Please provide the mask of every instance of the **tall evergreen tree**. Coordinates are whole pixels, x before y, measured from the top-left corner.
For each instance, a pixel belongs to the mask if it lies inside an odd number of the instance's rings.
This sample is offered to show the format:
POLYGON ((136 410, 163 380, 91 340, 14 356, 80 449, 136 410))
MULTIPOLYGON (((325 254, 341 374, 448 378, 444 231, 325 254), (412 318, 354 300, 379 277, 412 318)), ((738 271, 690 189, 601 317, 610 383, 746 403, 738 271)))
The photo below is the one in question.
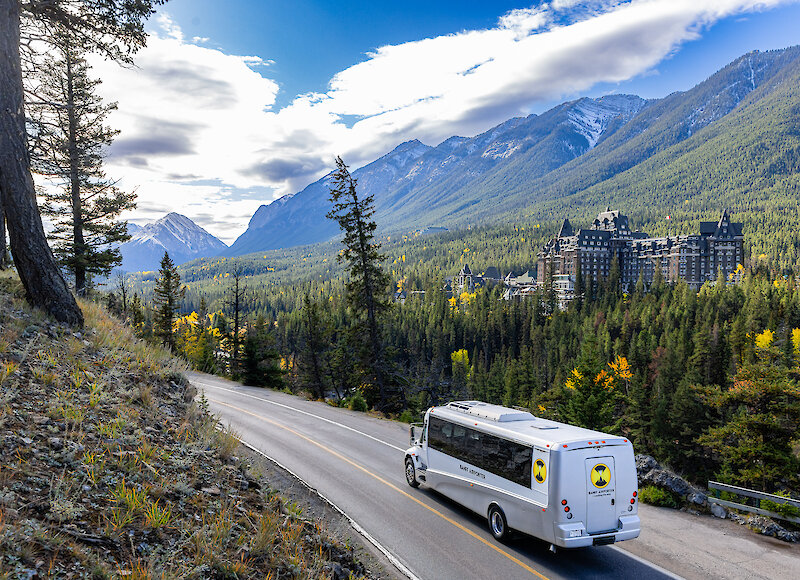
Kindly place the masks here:
POLYGON ((379 318, 389 309, 388 290, 390 278, 380 265, 385 258, 379 251, 381 245, 373 239, 377 226, 373 219, 374 211, 374 196, 358 197, 357 182, 351 175, 342 159, 337 157, 336 162, 337 168, 332 177, 330 196, 333 207, 326 217, 337 221, 344 235, 342 242, 344 248, 337 257, 338 261, 345 264, 345 269, 349 276, 347 284, 347 295, 348 303, 357 317, 353 328, 366 398, 380 410, 387 410, 390 403, 388 396, 389 376, 379 318))
POLYGON ((242 364, 242 372, 245 383, 254 386, 274 388, 281 388, 283 384, 282 376, 284 374, 278 364, 280 357, 274 346, 275 341, 263 316, 259 316, 254 324, 248 327, 243 347, 242 364))
POLYGON ((328 349, 330 334, 325 323, 320 316, 318 304, 311 301, 310 296, 306 293, 303 299, 303 324, 302 331, 303 347, 298 361, 301 379, 306 387, 310 389, 316 398, 324 400, 328 374, 324 368, 323 356, 328 349))
POLYGON ((240 334, 243 327, 242 314, 247 292, 247 288, 243 281, 241 268, 238 265, 234 270, 232 278, 232 282, 228 292, 227 305, 230 310, 232 317, 232 326, 230 338, 231 346, 229 373, 235 378, 239 377, 241 369, 241 348, 242 342, 240 334))
POLYGON ((177 314, 180 308, 180 304, 184 297, 186 288, 182 285, 177 268, 166 251, 160 263, 159 276, 154 288, 154 300, 155 304, 154 321, 154 335, 174 352, 176 346, 173 330, 173 325, 177 314))
POLYGON ((116 220, 121 212, 135 207, 135 195, 121 192, 106 176, 103 167, 103 149, 111 144, 117 132, 105 125, 107 114, 116 108, 116 104, 104 104, 95 91, 100 81, 90 77, 90 68, 84 55, 71 37, 65 33, 55 33, 51 40, 51 59, 38 68, 35 98, 29 109, 34 137, 32 141, 32 169, 47 178, 51 186, 42 188, 40 192, 46 201, 41 211, 56 225, 49 236, 53 242, 53 250, 59 262, 72 273, 77 295, 84 295, 93 275, 108 275, 115 266, 121 263, 119 244, 129 239, 126 222, 116 220))
MULTIPOLYGON (((84 47, 120 61, 130 61, 131 54, 145 43, 144 21, 163 0, 139 0, 135 2, 118 2, 87 0, 34 0, 27 2, 16 0, 0 0, 0 84, 3 88, 0 92, 0 205, 5 215, 15 264, 30 303, 45 310, 60 321, 76 325, 83 325, 83 315, 67 286, 47 242, 36 202, 27 143, 21 49, 24 39, 20 27, 21 13, 25 18, 25 31, 45 32, 61 26, 78 39, 84 47)), ((26 48, 34 44, 25 42, 26 48)))

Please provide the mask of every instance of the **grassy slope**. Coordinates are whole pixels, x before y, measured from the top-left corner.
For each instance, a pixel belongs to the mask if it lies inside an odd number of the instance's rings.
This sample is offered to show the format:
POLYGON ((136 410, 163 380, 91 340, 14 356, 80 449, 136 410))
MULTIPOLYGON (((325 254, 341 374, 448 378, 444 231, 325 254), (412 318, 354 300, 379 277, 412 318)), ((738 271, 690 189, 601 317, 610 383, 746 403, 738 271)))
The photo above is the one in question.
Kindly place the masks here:
POLYGON ((359 574, 365 571, 344 549, 327 541, 317 524, 304 520, 296 509, 269 490, 265 491, 247 464, 234 455, 239 442, 229 433, 217 430, 215 420, 199 410, 181 376, 183 366, 161 349, 146 345, 94 303, 81 303, 88 323, 81 334, 51 322, 40 313, 29 309, 22 299, 18 282, 4 274, 0 281, 0 502, 0 578, 41 576, 116 577, 324 578, 343 566, 359 574))

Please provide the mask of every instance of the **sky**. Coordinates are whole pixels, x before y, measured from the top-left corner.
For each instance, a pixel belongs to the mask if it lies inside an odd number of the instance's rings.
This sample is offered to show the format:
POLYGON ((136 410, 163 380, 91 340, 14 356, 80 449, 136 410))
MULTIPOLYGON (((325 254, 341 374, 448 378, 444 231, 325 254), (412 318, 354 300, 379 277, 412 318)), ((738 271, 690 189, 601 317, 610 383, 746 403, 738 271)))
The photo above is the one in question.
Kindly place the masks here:
POLYGON ((107 174, 138 195, 138 209, 122 217, 141 224, 173 211, 184 214, 229 245, 244 231, 258 206, 299 191, 331 170, 337 154, 354 170, 413 138, 434 146, 453 135, 474 136, 511 117, 538 114, 565 100, 625 92, 652 99, 690 88, 747 51, 775 49, 800 44, 800 4, 795 0, 616 0, 528 2, 459 0, 451 1, 357 2, 353 0, 170 0, 148 22, 149 44, 135 55, 135 66, 123 68, 112 62, 93 59, 94 72, 103 81, 98 90, 105 99, 119 103, 108 122, 121 132, 107 154, 107 174))

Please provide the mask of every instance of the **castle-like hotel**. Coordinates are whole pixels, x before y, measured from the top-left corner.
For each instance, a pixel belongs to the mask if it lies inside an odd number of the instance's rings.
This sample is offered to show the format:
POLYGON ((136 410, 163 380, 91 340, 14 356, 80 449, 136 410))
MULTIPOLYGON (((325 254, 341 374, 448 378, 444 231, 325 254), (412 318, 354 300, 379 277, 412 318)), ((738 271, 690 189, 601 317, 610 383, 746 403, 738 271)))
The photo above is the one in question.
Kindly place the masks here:
POLYGON ((630 231, 627 217, 618 211, 608 209, 600 213, 589 228, 575 231, 566 218, 557 235, 539 251, 537 266, 537 278, 539 286, 552 278, 565 299, 573 289, 579 272, 585 285, 590 279, 596 282, 608 277, 614 257, 618 260, 621 287, 625 290, 632 290, 641 275, 645 283, 650 285, 659 266, 666 281, 673 282, 683 280, 696 291, 707 281, 715 280, 720 273, 726 276, 734 272, 739 264, 743 263, 743 238, 741 224, 731 222, 726 209, 717 222, 701 222, 699 234, 672 236, 654 238, 644 233, 630 231))

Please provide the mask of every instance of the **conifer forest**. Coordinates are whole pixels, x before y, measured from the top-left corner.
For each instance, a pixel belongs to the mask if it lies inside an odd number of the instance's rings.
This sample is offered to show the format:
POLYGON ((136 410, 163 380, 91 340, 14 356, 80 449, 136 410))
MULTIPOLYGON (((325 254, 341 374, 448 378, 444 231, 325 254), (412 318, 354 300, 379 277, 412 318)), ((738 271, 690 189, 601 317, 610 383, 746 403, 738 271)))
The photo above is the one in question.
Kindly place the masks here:
MULTIPOLYGON (((501 271, 523 272, 535 262, 535 249, 551 225, 478 229, 427 236, 383 237, 384 267, 398 286, 385 288, 387 300, 399 289, 409 290, 405 302, 395 302, 381 315, 382 371, 388 378, 386 412, 407 421, 417 421, 429 406, 460 399, 473 399, 529 409, 536 415, 629 436, 637 452, 649 453, 698 483, 710 478, 769 491, 798 489, 797 431, 800 426, 800 283, 791 272, 770 267, 762 258, 741 269, 737 282, 722 277, 694 292, 685 283, 669 284, 658 276, 649 287, 640 282, 629 294, 621 291, 614 273, 560 310, 553 291, 543 287, 536 296, 520 301, 502 301, 502 284, 450 297, 442 289, 444 274, 456 275, 462 264, 471 260, 478 266, 500 265, 501 271)), ((266 374, 250 373, 250 383, 286 389, 364 409, 379 405, 379 395, 358 363, 359 343, 351 325, 356 304, 347 298, 346 278, 335 262, 340 245, 334 243, 277 251, 230 260, 198 260, 180 268, 186 287, 185 314, 175 322, 177 348, 197 369, 242 378, 246 366, 261 365, 266 374), (240 319, 236 352, 232 353, 234 316, 240 319), (256 351, 268 353, 268 360, 244 362, 256 351), (234 278, 238 278, 239 305, 232 309, 234 278)), ((142 273, 130 280, 127 311, 144 335, 152 332, 148 296, 158 273, 142 273)), ((109 298, 121 310, 119 291, 109 298)))

